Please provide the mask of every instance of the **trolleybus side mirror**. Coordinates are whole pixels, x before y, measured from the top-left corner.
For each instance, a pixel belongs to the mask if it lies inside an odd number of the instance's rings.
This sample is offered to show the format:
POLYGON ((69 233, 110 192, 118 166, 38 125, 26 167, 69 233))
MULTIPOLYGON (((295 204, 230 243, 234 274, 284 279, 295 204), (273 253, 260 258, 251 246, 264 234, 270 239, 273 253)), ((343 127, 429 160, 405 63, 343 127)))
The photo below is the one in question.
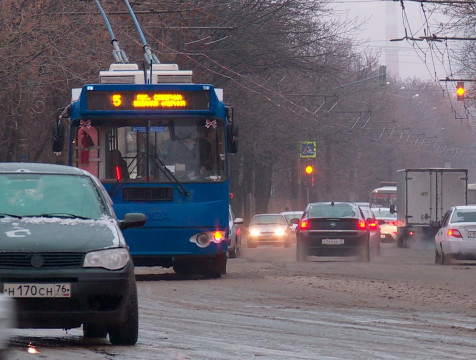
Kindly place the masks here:
POLYGON ((63 150, 64 142, 64 126, 61 122, 55 121, 53 125, 53 152, 60 152, 63 150))
POLYGON ((238 133, 238 126, 233 126, 233 124, 230 124, 227 131, 228 145, 228 152, 231 153, 236 153, 238 149, 238 138, 239 140, 238 133))
POLYGON ((396 214, 396 209, 394 204, 390 205, 390 213, 394 214, 395 212, 396 214))
POLYGON ((227 138, 228 148, 228 152, 231 153, 236 153, 238 149, 238 128, 234 123, 234 115, 233 108, 228 106, 227 105, 226 110, 227 138))

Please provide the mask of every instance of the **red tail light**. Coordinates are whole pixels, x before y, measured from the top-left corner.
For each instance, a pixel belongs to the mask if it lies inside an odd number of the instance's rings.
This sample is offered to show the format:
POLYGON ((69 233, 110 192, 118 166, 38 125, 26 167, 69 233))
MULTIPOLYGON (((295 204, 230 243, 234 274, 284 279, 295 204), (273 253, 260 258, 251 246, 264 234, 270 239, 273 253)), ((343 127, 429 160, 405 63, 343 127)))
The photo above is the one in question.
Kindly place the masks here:
POLYGON ((365 230, 367 228, 366 223, 365 221, 358 221, 357 226, 358 230, 365 230))
POLYGON ((115 167, 116 177, 117 181, 120 181, 122 177, 121 171, 119 166, 117 164, 115 167))
POLYGON ((447 234, 447 236, 451 236, 457 238, 462 238, 462 236, 460 232, 458 231, 460 230, 454 229, 448 229, 447 234))
POLYGON ((414 235, 414 231, 413 230, 409 230, 408 234, 409 236, 413 236, 414 235))
POLYGON ((372 221, 368 223, 368 226, 371 231, 376 231, 378 228, 378 224, 374 221, 372 221))
POLYGON ((307 219, 302 219, 299 224, 299 229, 302 230, 308 230, 309 228, 309 223, 307 219))

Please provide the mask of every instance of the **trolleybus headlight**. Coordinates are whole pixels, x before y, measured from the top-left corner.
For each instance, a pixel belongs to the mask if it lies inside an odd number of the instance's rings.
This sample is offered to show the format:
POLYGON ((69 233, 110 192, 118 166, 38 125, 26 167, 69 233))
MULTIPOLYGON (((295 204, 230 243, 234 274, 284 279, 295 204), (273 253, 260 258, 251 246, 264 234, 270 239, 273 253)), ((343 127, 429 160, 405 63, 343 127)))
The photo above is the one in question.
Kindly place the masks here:
POLYGON ((126 249, 122 248, 118 248, 116 249, 110 249, 98 251, 95 251, 87 253, 84 260, 83 267, 104 268, 110 270, 118 270, 126 266, 129 261, 129 253, 126 249))
POLYGON ((196 242, 199 246, 203 247, 207 246, 210 242, 210 241, 209 237, 207 233, 201 233, 196 236, 196 242))

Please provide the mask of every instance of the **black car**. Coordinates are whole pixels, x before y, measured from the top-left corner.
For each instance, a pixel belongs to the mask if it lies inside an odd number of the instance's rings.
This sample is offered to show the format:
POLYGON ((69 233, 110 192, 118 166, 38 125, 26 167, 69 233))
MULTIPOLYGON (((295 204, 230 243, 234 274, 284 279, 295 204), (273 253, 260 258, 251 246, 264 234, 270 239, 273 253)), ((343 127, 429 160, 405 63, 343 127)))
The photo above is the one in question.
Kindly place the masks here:
POLYGON ((141 226, 145 223, 145 216, 141 214, 126 214, 122 221, 117 220, 112 207, 112 201, 99 180, 87 172, 77 168, 59 165, 30 163, 0 163, 0 289, 4 295, 15 299, 17 312, 17 327, 22 328, 57 328, 68 329, 83 326, 84 337, 108 337, 113 345, 134 345, 138 337, 138 303, 133 263, 121 231, 127 228, 141 226))
POLYGON ((357 204, 348 202, 318 202, 308 204, 303 215, 298 227, 297 236, 297 252, 296 250, 297 261, 305 261, 308 255, 315 256, 353 256, 357 255, 362 262, 368 262, 370 257, 369 236, 369 230, 364 216, 357 204))

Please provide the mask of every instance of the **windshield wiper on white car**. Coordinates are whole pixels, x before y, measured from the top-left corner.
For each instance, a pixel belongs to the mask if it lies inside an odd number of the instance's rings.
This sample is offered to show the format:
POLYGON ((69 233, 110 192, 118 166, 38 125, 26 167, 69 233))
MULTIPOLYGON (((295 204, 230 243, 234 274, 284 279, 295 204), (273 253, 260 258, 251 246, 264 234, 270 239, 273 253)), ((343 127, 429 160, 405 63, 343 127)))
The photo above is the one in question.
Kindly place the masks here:
POLYGON ((22 217, 23 216, 13 214, 5 213, 0 213, 0 217, 11 217, 21 219, 22 217))
POLYGON ((86 217, 74 214, 58 212, 59 213, 48 213, 37 215, 32 215, 29 217, 44 217, 51 218, 55 217, 62 218, 74 218, 86 220, 90 220, 91 218, 86 217))

